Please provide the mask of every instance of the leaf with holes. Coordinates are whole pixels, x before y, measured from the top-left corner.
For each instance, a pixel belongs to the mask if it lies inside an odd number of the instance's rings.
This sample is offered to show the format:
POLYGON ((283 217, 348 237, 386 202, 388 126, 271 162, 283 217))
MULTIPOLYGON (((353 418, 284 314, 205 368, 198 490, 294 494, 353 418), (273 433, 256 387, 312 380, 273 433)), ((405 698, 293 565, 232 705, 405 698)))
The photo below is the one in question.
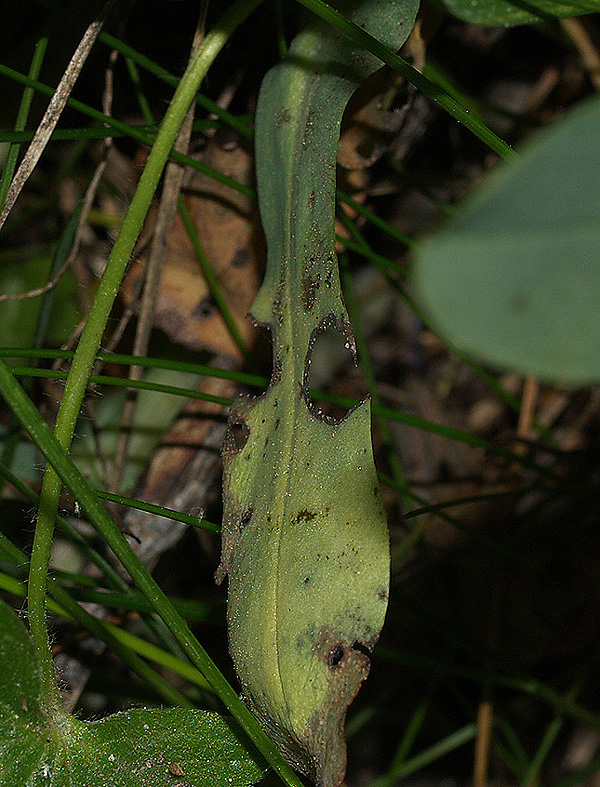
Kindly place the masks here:
MULTIPOLYGON (((222 561, 216 580, 229 574, 228 616, 231 652, 247 701, 290 762, 324 787, 333 787, 343 780, 346 756, 343 726, 346 710, 369 671, 369 653, 377 639, 386 613, 389 579, 389 543, 372 454, 369 404, 365 401, 339 423, 325 418, 317 410, 309 394, 310 357, 316 338, 329 327, 345 335, 348 348, 353 348, 353 337, 342 298, 334 246, 335 158, 342 112, 355 87, 379 65, 377 59, 319 23, 298 36, 284 61, 265 76, 257 109, 257 167, 260 208, 268 245, 267 275, 251 310, 255 320, 271 329, 274 343, 274 372, 268 392, 260 398, 239 400, 232 409, 223 453, 225 502, 222 561)), ((419 4, 414 0, 366 0, 351 18, 396 50, 408 36, 419 4)))

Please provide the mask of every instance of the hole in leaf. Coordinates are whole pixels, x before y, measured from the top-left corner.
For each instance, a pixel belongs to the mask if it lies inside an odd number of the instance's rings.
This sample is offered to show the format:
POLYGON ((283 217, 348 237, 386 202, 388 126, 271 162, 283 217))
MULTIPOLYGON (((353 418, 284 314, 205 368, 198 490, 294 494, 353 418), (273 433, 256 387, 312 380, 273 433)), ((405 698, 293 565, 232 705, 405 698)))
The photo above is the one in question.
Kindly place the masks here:
POLYGON ((250 433, 250 429, 244 421, 240 419, 234 421, 229 425, 228 440, 231 447, 238 454, 246 445, 250 433))
POLYGON ((327 659, 327 663, 330 669, 336 669, 341 663, 345 655, 346 651, 343 643, 338 643, 333 646, 329 652, 327 659))
POLYGON ((314 415, 322 420, 339 422, 347 416, 348 408, 340 404, 320 401, 313 391, 319 390, 347 397, 351 396, 361 400, 366 394, 362 377, 355 366, 350 341, 337 327, 326 327, 315 334, 307 359, 305 378, 310 393, 309 406, 314 415))

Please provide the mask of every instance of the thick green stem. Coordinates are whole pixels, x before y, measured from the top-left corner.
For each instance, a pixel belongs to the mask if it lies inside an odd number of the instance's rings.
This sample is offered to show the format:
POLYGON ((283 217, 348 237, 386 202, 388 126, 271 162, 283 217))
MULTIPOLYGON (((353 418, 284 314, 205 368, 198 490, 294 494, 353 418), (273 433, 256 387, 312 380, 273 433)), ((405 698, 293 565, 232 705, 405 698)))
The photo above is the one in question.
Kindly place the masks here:
MULTIPOLYGON (((237 26, 259 5, 262 0, 238 0, 225 14, 206 37, 197 54, 188 67, 174 95, 148 159, 121 230, 109 258, 72 363, 55 425, 55 438, 65 450, 70 446, 76 422, 91 371, 107 321, 123 277, 128 262, 148 211, 165 165, 181 124, 208 69, 237 26)), ((54 469, 49 466, 45 472, 40 499, 40 506, 32 552, 28 603, 31 634, 42 666, 42 683, 44 702, 49 713, 59 712, 60 702, 56 685, 45 622, 44 606, 46 587, 46 578, 61 483, 54 469)))

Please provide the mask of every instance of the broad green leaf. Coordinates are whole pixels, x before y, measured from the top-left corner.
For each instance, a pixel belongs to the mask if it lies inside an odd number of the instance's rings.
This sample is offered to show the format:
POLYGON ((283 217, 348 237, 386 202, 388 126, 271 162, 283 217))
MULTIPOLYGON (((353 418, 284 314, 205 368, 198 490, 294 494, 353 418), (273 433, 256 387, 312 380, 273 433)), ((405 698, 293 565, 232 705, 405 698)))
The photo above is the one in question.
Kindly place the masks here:
POLYGON ((600 381, 600 179, 598 175, 600 156, 600 100, 596 98, 570 112, 525 149, 518 163, 500 166, 487 183, 465 206, 458 218, 424 244, 416 257, 415 282, 420 299, 441 332, 462 350, 490 364, 549 380, 583 384, 600 381))
POLYGON ((557 17, 567 17, 600 11, 600 6, 596 0, 439 0, 450 13, 470 23, 495 26, 504 25, 519 25, 539 22, 540 18, 557 17))
MULTIPOLYGON (((389 542, 372 455, 369 404, 365 401, 339 423, 323 418, 309 397, 310 354, 319 334, 330 327, 344 333, 349 350, 354 343, 341 293, 334 243, 335 160, 342 112, 355 87, 379 65, 377 59, 319 21, 295 39, 285 60, 265 77, 257 106, 256 151, 260 208, 268 246, 268 264, 264 283, 251 309, 254 319, 271 329, 274 347, 274 372, 268 392, 260 398, 239 400, 233 407, 224 448, 224 487, 223 554, 217 580, 229 573, 228 617, 231 653, 245 696, 254 712, 292 764, 325 787, 337 786, 343 779, 346 758, 343 723, 347 708, 369 671, 368 653, 375 644, 385 616, 389 581, 389 542)), ((366 0, 351 17, 395 51, 411 31, 418 3, 414 0, 366 0)))
MULTIPOLYGON (((104 787, 172 787, 179 782, 195 787, 249 787, 259 782, 265 772, 244 743, 238 727, 232 720, 213 712, 168 708, 164 709, 137 709, 116 714, 98 722, 74 722, 65 739, 64 749, 48 761, 54 785, 80 787, 99 783, 104 787)), ((44 787, 44 780, 32 781, 28 787, 44 787)))
POLYGON ((0 694, 0 785, 23 784, 36 767, 44 748, 44 740, 39 731, 43 727, 40 707, 38 666, 32 643, 26 630, 10 607, 0 599, 0 694))
POLYGON ((0 777, 0 784, 10 787, 88 787, 93 784, 109 787, 171 787, 178 781, 193 787, 248 787, 257 783, 264 774, 264 768, 233 720, 212 712, 174 708, 160 709, 138 709, 117 714, 97 722, 81 722, 65 714, 53 721, 41 711, 38 666, 33 646, 27 631, 7 604, 0 600, 0 777))

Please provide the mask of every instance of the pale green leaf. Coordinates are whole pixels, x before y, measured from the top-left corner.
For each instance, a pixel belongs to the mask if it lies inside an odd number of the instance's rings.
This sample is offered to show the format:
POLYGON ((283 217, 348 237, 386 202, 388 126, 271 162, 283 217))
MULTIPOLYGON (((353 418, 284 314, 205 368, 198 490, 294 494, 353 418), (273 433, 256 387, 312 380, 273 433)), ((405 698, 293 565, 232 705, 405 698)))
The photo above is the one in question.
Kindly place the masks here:
POLYGON ((423 245, 416 259, 415 282, 421 301, 440 331, 462 350, 490 364, 546 379, 585 384, 600 380, 600 180, 598 172, 600 157, 600 100, 596 98, 569 113, 527 147, 518 162, 500 166, 488 182, 465 206, 457 219, 423 245))
MULTIPOLYGON (((333 787, 342 781, 345 769, 344 719, 347 708, 369 671, 368 653, 376 642, 386 611, 389 581, 389 543, 372 454, 369 403, 362 403, 340 423, 323 418, 309 397, 310 354, 319 334, 330 327, 342 332, 350 350, 354 342, 341 293, 334 243, 335 163, 342 111, 357 85, 380 65, 375 57, 320 21, 303 32, 293 43, 285 60, 265 76, 257 109, 257 172, 260 207, 268 248, 267 276, 250 312, 257 321, 271 328, 274 346, 274 374, 267 394, 254 400, 240 400, 233 406, 224 450, 225 496, 222 562, 217 579, 229 574, 228 616, 231 652, 242 687, 252 709, 292 764, 324 787, 333 787)), ((419 3, 413 1, 366 0, 351 18, 396 51, 410 32, 419 3)))

